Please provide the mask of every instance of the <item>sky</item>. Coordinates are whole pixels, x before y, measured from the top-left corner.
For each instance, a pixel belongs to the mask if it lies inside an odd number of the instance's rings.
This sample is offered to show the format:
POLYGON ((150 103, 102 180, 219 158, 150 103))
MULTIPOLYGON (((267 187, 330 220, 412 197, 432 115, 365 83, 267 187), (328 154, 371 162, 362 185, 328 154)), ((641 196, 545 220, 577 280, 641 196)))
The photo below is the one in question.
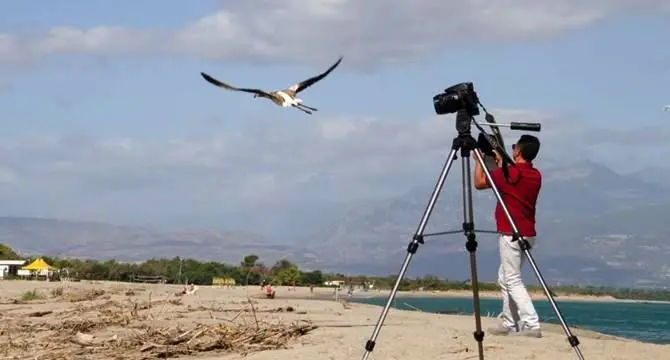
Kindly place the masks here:
MULTIPOLYGON (((285 209, 282 204, 397 196, 415 186, 433 183, 455 134, 454 115, 436 116, 431 97, 452 84, 472 80, 483 104, 497 116, 498 122, 521 121, 542 122, 540 136, 543 146, 536 166, 585 160, 602 163, 621 173, 641 170, 669 157, 670 113, 662 110, 670 101, 670 3, 662 0, 562 0, 479 0, 469 1, 419 0, 390 2, 378 0, 193 1, 156 0, 128 3, 62 0, 35 7, 35 2, 5 1, 0 12, 0 179, 0 215, 50 217, 178 227, 204 226, 227 227, 236 225, 235 213, 257 209, 285 209), (343 63, 324 80, 300 94, 305 103, 320 110, 311 116, 244 93, 231 92, 209 85, 198 75, 201 71, 237 86, 279 90, 324 70, 342 55, 343 63)), ((522 133, 507 130, 503 130, 509 147, 522 133)))

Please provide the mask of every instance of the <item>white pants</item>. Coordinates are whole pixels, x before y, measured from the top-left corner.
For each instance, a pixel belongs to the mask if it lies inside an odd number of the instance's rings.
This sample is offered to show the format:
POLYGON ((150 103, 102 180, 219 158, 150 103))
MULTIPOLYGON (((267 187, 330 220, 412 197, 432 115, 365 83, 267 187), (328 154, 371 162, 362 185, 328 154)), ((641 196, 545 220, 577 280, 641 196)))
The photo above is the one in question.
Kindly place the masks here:
MULTIPOLYGON (((509 327, 516 327, 519 321, 523 321, 531 328, 540 328, 539 319, 530 297, 522 281, 521 270, 522 265, 525 259, 525 255, 521 249, 518 241, 512 242, 512 236, 500 235, 499 238, 500 266, 498 272, 498 283, 501 289, 503 305, 502 313, 503 325, 509 327)), ((532 246, 534 241, 534 237, 527 237, 526 239, 532 246)))

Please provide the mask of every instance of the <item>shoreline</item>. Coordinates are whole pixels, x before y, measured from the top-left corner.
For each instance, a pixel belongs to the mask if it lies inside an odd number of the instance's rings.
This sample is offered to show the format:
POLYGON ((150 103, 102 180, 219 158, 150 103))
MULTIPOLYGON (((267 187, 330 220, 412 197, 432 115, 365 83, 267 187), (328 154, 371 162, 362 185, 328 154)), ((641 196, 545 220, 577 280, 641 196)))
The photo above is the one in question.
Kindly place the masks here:
MULTIPOLYGON (((618 299, 611 296, 594 296, 575 294, 565 294, 557 293, 554 299, 557 303, 564 302, 598 302, 621 303, 638 303, 661 304, 670 304, 670 301, 629 299, 618 299)), ((395 298, 442 298, 446 299, 463 298, 472 298, 472 291, 464 290, 449 290, 445 291, 398 291, 395 298)), ((310 296, 308 287, 295 287, 295 291, 287 290, 291 287, 281 286, 272 288, 281 291, 283 297, 294 298, 293 293, 297 294, 301 293, 301 298, 335 299, 335 292, 333 288, 319 287, 314 287, 314 294, 310 296)), ((355 291, 350 297, 344 290, 340 290, 338 298, 343 300, 350 299, 383 298, 388 297, 391 292, 385 290, 355 291)), ((496 291, 480 291, 479 294, 480 299, 500 299, 500 294, 496 291)), ((534 301, 549 301, 543 292, 530 292, 531 299, 534 301)), ((259 291, 257 287, 255 291, 259 291)))
MULTIPOLYGON (((575 294, 565 294, 557 293, 554 297, 555 302, 602 302, 625 303, 647 303, 670 304, 670 301, 632 299, 618 299, 611 296, 595 296, 575 294)), ((426 292, 398 292, 396 297, 401 298, 431 297, 440 298, 472 298, 472 291, 458 290, 456 291, 426 292)), ((496 291, 480 291, 479 294, 480 299, 500 299, 500 294, 496 291)), ((387 297, 391 291, 379 291, 376 293, 359 293, 359 297, 363 296, 368 297, 387 297)), ((529 292, 530 296, 533 301, 549 301, 543 292, 529 292)))
MULTIPOLYGON (((381 311, 385 303, 372 303, 364 300, 371 299, 387 299, 390 291, 360 292, 351 296, 342 293, 336 298, 333 291, 328 294, 321 291, 310 296, 308 288, 300 290, 292 290, 293 294, 286 292, 287 288, 274 288, 275 290, 282 289, 277 292, 279 298, 290 300, 304 300, 320 302, 330 302, 369 307, 381 311)), ((404 302, 413 299, 442 299, 447 300, 452 299, 472 299, 472 293, 467 291, 421 292, 406 292, 398 291, 391 308, 393 312, 397 311, 412 313, 420 313, 432 316, 456 316, 471 320, 473 312, 460 312, 425 310, 404 302)), ((664 337, 659 339, 653 338, 638 337, 631 334, 612 332, 595 325, 569 324, 571 331, 576 334, 576 331, 590 333, 589 337, 593 336, 602 339, 629 341, 666 346, 670 346, 670 338, 664 337)), ((627 304, 644 303, 670 304, 670 302, 637 300, 616 299, 612 297, 574 296, 564 296, 557 300, 558 303, 563 302, 615 303, 627 304)), ((560 322, 541 320, 543 329, 549 329, 553 332, 563 333, 560 322)), ((482 294, 479 299, 499 299, 499 295, 494 292, 489 291, 482 294)), ((548 301, 543 293, 534 293, 533 301, 548 301)), ((495 313, 481 313, 481 320, 498 318, 495 313)), ((257 294, 258 298, 263 298, 262 294, 257 294)))

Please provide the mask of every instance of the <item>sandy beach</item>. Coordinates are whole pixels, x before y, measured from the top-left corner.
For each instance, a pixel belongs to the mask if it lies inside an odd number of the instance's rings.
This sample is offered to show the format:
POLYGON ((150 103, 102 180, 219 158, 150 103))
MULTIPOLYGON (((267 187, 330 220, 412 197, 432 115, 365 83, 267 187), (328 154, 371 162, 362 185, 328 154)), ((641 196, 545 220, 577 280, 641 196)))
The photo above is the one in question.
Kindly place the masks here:
MULTIPOLYGON (((308 288, 276 287, 276 299, 265 299, 259 287, 218 288, 202 286, 192 295, 176 295, 183 287, 175 285, 157 285, 102 282, 58 282, 0 281, 0 359, 71 360, 179 358, 184 359, 241 359, 258 360, 285 359, 300 360, 327 359, 361 359, 365 342, 369 338, 381 311, 380 307, 332 300, 333 289, 316 289, 312 299, 308 288)), ((477 345, 472 335, 474 321, 472 316, 443 315, 391 309, 370 359, 432 359, 477 359, 477 345)), ((485 359, 577 359, 559 326, 544 324, 542 339, 492 336, 487 334, 484 340, 485 359)), ((666 358, 670 353, 670 345, 657 345, 622 339, 579 329, 572 329, 582 342, 580 346, 587 360, 666 358)), ((484 329, 495 324, 496 318, 482 318, 484 329)), ((380 292, 367 295, 387 295, 380 292)))

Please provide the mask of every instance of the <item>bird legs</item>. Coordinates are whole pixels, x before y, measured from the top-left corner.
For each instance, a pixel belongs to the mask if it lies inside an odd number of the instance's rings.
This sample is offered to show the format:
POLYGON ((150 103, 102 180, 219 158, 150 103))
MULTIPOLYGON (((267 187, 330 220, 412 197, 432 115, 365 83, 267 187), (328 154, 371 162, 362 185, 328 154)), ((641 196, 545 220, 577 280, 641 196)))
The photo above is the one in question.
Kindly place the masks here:
POLYGON ((301 103, 298 105, 312 111, 317 111, 319 110, 313 107, 308 106, 301 103))
POLYGON ((312 111, 318 111, 318 109, 312 107, 300 103, 296 104, 295 104, 292 106, 306 113, 311 115, 312 113, 312 111))

